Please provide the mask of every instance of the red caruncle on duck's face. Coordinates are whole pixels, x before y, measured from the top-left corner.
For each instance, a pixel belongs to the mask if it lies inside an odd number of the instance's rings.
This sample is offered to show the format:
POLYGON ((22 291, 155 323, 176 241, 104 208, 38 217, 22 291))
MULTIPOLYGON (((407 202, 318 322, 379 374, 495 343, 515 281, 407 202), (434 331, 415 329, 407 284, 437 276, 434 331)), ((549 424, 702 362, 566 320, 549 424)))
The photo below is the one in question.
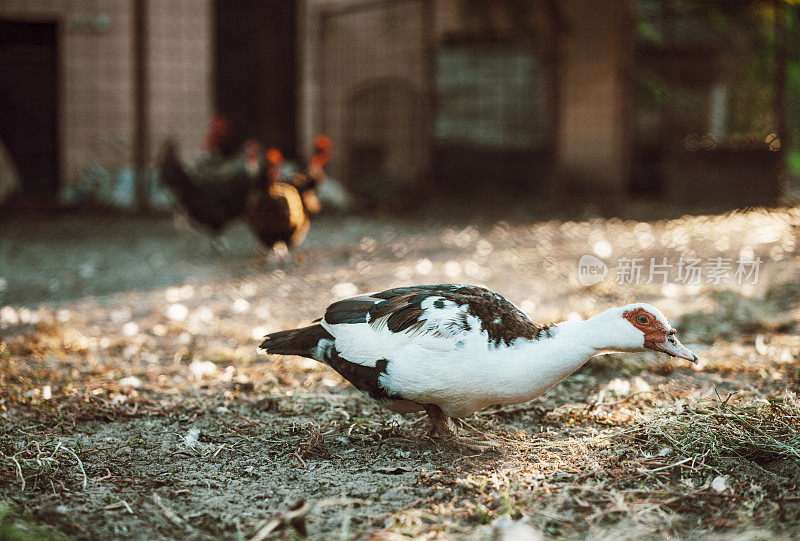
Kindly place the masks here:
MULTIPOLYGON (((645 343, 650 342, 662 343, 666 341, 671 329, 668 328, 651 313, 643 308, 638 308, 625 312, 623 315, 632 325, 644 333, 645 343)), ((672 330, 673 334, 676 331, 672 330)))
POLYGON ((623 313, 623 317, 629 321, 634 327, 643 333, 643 347, 685 359, 697 363, 697 356, 679 342, 676 336, 676 330, 671 328, 646 309, 639 307, 623 313))

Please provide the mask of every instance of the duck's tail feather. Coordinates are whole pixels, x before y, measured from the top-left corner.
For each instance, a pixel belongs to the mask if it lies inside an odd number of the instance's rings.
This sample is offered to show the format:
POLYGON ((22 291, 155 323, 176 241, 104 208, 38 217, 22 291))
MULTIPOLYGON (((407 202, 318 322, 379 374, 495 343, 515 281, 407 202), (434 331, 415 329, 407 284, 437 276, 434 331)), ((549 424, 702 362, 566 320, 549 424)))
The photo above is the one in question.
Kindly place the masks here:
POLYGON ((259 347, 269 353, 287 355, 295 355, 317 359, 319 353, 323 348, 319 347, 325 345, 320 343, 325 340, 333 341, 333 336, 319 324, 314 324, 303 328, 281 331, 269 334, 259 347))

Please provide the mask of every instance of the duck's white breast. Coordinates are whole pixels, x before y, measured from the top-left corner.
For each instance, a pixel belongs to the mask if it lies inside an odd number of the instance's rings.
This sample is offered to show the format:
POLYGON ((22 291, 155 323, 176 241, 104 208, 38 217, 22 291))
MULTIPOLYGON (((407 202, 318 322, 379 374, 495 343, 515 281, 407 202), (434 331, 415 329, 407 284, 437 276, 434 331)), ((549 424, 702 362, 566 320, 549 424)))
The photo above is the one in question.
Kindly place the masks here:
POLYGON ((450 417, 463 417, 492 404, 514 404, 526 402, 543 393, 564 377, 559 370, 554 370, 545 362, 537 362, 537 358, 522 358, 513 346, 493 348, 484 343, 482 347, 443 352, 439 354, 428 353, 423 356, 414 355, 423 352, 402 350, 391 356, 385 373, 378 380, 388 391, 396 393, 409 400, 424 404, 436 404, 450 417))

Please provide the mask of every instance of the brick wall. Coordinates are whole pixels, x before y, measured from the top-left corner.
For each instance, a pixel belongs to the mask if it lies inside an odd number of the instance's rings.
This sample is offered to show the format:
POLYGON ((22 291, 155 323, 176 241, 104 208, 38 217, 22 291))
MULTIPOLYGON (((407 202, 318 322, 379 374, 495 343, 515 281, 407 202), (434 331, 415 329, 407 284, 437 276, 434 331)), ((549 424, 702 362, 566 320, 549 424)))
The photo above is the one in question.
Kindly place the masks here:
MULTIPOLYGON (((62 185, 75 183, 89 162, 96 161, 109 168, 125 167, 131 164, 134 121, 133 46, 133 3, 129 0, 3 0, 0 4, 0 17, 13 20, 55 21, 59 23, 59 127, 62 185)), ((150 74, 150 105, 151 159, 167 134, 180 137, 187 156, 202 150, 202 140, 212 103, 211 66, 213 41, 211 0, 151 0, 149 4, 150 74)))
POLYGON ((183 156, 189 159, 203 150, 206 129, 213 106, 213 8, 211 0, 151 0, 148 9, 149 52, 150 60, 150 157, 155 159, 166 137, 174 137, 180 142, 183 156))

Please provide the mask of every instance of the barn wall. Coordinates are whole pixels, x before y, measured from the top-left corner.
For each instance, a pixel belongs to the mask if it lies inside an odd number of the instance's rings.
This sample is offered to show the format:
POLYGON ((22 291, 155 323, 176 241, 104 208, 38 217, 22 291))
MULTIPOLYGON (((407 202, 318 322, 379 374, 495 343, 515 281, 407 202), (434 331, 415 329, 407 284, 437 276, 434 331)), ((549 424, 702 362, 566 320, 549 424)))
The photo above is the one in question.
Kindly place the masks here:
MULTIPOLYGON (((469 6, 457 0, 430 0, 428 13, 433 15, 431 36, 424 37, 420 17, 409 6, 426 5, 426 1, 404 0, 305 0, 301 7, 298 32, 301 37, 300 102, 301 148, 308 148, 314 131, 327 130, 337 144, 350 135, 346 129, 347 95, 370 78, 400 77, 423 92, 423 103, 436 105, 426 111, 428 126, 436 122, 437 108, 458 106, 455 102, 442 105, 442 88, 436 89, 438 60, 449 61, 445 49, 475 46, 468 59, 473 64, 496 49, 511 69, 527 73, 531 88, 537 87, 533 97, 514 95, 515 79, 507 78, 513 89, 498 91, 505 107, 523 112, 512 117, 516 123, 529 116, 532 130, 496 119, 501 125, 496 150, 508 153, 525 144, 526 161, 516 154, 506 156, 504 165, 518 165, 520 170, 509 171, 493 166, 486 172, 500 183, 519 176, 519 185, 542 189, 554 163, 556 189, 610 193, 626 193, 630 168, 629 75, 632 48, 630 7, 628 0, 612 0, 600 3, 589 0, 566 0, 553 3, 561 21, 553 39, 559 54, 551 61, 544 38, 553 35, 553 19, 542 3, 532 1, 522 26, 501 8, 470 15, 469 6), (391 18, 392 11, 410 9, 403 16, 391 18), (524 46, 526 38, 533 55, 526 57, 524 46), (552 72, 546 61, 556 62, 552 72)), ((419 151, 424 156, 444 133, 449 140, 456 131, 483 130, 488 138, 492 127, 478 127, 467 110, 461 124, 469 125, 469 130, 456 127, 451 114, 443 128, 418 141, 431 147, 419 151)), ((341 178, 351 171, 346 150, 339 146, 331 170, 341 178)), ((496 99, 473 88, 478 84, 468 76, 463 90, 476 93, 479 103, 496 99)), ((477 154, 485 149, 482 140, 471 144, 477 154)), ((490 63, 491 69, 503 69, 502 63, 490 63)), ((380 159, 366 152, 363 159, 380 159)), ((440 181, 443 173, 438 170, 435 181, 440 181)), ((437 154, 437 164, 445 163, 437 154)), ((453 163, 465 163, 460 157, 453 163)))
POLYGON ((528 194, 538 193, 545 188, 552 166, 551 151, 550 111, 547 80, 549 74, 545 67, 544 19, 541 3, 478 3, 455 0, 437 0, 435 14, 435 75, 436 95, 434 145, 434 176, 437 187, 443 191, 469 192, 473 197, 498 192, 498 187, 507 193, 528 194))
MULTIPOLYGON (((110 169, 128 167, 132 163, 134 119, 133 44, 133 2, 129 0, 3 0, 0 4, 0 18, 15 20, 57 21, 60 27, 59 44, 59 123, 62 184, 75 184, 91 161, 110 169)), ((150 51, 150 156, 153 160, 164 137, 172 134, 181 138, 186 154, 197 154, 202 148, 202 140, 211 107, 212 90, 210 73, 213 41, 210 0, 149 0, 148 34, 150 51)))
POLYGON ((149 116, 150 128, 150 160, 155 160, 165 138, 174 137, 180 142, 184 157, 190 157, 202 152, 207 124, 213 109, 213 78, 212 65, 214 52, 213 25, 213 12, 211 0, 150 0, 148 7, 149 70, 150 106, 149 116))
POLYGON ((0 3, 0 17, 10 19, 52 21, 60 21, 60 97, 59 112, 62 182, 75 183, 82 169, 89 161, 96 160, 110 166, 119 166, 132 161, 131 140, 133 125, 132 92, 132 14, 130 1, 102 0, 91 2, 76 0, 6 0, 0 3), (94 18, 105 14, 110 22, 107 30, 101 32, 81 25, 81 19, 94 18))
POLYGON ((425 0, 409 0, 356 2, 325 0, 309 0, 301 6, 300 26, 302 66, 300 70, 300 111, 301 153, 308 153, 314 132, 323 132, 333 139, 335 156, 329 168, 333 176, 358 183, 357 176, 369 174, 369 169, 381 169, 389 181, 414 182, 427 170, 429 149, 426 124, 428 116, 427 61, 423 23, 425 0))
POLYGON ((628 1, 624 0, 597 2, 593 0, 565 0, 560 3, 563 20, 559 46, 559 124, 556 151, 561 189, 581 189, 594 192, 624 193, 627 189, 630 161, 628 103, 629 71, 632 50, 628 1))
MULTIPOLYGON (((330 172, 346 181, 353 175, 369 176, 369 170, 384 169, 374 176, 384 181, 413 183, 428 177, 433 153, 458 184, 465 182, 464 173, 452 164, 473 169, 461 152, 488 166, 490 172, 504 179, 514 177, 528 185, 526 168, 545 136, 540 113, 543 97, 537 88, 531 97, 519 89, 518 79, 529 78, 531 88, 536 87, 535 30, 520 36, 519 21, 510 19, 509 12, 497 4, 487 12, 471 13, 460 0, 305 0, 299 5, 298 28, 300 57, 298 118, 301 149, 309 149, 314 132, 324 131, 333 138, 335 150, 330 172), (490 103, 504 114, 474 122, 475 107, 490 103), (485 84, 476 86, 469 77, 476 61, 485 84), (491 130, 500 131, 488 144, 489 155, 482 154, 484 143, 480 136, 492 137, 491 130), (509 77, 498 79, 503 84, 492 86, 490 80, 497 69, 509 77), (452 62, 460 62, 463 73, 445 73, 452 62), (456 149, 457 156, 447 152, 465 136, 466 147, 456 149), (497 99, 510 101, 506 110, 496 104, 497 99), (447 151, 437 152, 436 140, 447 146, 447 151), (517 126, 531 116, 531 128, 517 126), (520 166, 509 172, 503 165, 520 166), (507 113, 522 108, 520 115, 507 113), (522 151, 525 160, 517 159, 522 151)), ((532 29, 542 21, 533 1, 525 24, 532 29)), ((448 183, 438 174, 433 181, 442 186, 448 183)))

